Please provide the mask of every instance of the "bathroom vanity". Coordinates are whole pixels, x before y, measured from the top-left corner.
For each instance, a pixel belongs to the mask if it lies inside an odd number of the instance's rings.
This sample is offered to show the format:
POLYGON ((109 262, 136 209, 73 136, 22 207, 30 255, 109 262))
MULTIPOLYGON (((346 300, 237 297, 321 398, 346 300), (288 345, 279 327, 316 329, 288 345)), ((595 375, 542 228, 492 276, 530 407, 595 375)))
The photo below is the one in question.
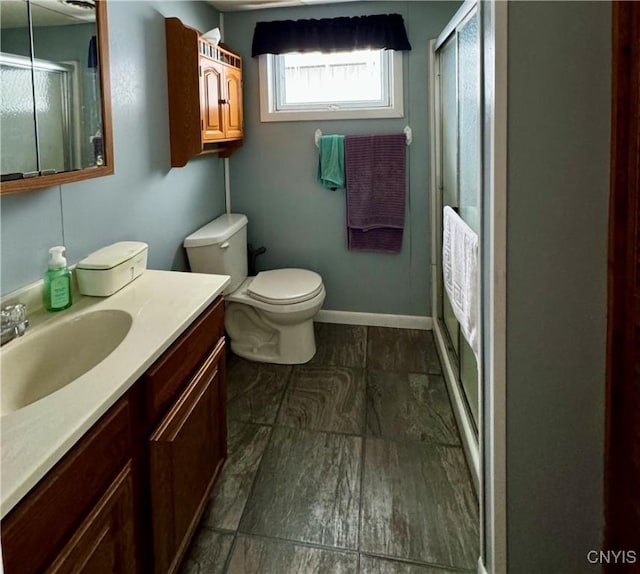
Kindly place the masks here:
POLYGON ((119 345, 100 363, 60 389, 19 408, 2 405, 2 545, 5 573, 84 572, 95 574, 118 572, 176 572, 226 458, 224 303, 220 295, 229 280, 224 276, 149 271, 109 299, 81 298, 65 317, 41 317, 43 324, 35 326, 33 332, 3 348, 3 354, 13 345, 39 345, 37 337, 70 324, 81 326, 83 317, 117 310, 132 315, 131 326, 119 345))

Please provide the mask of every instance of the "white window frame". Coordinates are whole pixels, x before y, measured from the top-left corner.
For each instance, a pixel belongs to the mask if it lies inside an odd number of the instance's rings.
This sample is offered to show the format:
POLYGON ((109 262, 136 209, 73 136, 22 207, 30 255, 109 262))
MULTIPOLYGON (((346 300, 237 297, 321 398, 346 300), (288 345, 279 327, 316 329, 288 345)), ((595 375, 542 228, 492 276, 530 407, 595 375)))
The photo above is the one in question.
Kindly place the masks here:
POLYGON ((387 64, 383 67, 388 70, 387 74, 388 88, 388 104, 381 106, 365 106, 361 103, 356 103, 353 107, 340 109, 309 109, 300 104, 288 106, 287 110, 278 110, 276 104, 276 87, 278 80, 276 73, 275 56, 271 54, 259 55, 260 116, 261 122, 358 119, 383 118, 399 118, 404 116, 403 79, 403 62, 402 51, 388 50, 387 64))

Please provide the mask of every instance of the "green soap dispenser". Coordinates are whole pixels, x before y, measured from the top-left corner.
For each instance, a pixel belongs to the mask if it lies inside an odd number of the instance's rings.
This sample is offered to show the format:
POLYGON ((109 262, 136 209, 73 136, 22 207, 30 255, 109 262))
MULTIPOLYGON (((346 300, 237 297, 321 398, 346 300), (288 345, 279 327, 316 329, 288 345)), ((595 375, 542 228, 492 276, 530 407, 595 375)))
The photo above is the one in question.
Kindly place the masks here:
POLYGON ((44 280, 44 296, 46 309, 51 312, 61 311, 70 307, 72 303, 71 284, 71 272, 67 267, 67 261, 64 256, 65 246, 56 246, 49 250, 50 257, 47 270, 44 280))

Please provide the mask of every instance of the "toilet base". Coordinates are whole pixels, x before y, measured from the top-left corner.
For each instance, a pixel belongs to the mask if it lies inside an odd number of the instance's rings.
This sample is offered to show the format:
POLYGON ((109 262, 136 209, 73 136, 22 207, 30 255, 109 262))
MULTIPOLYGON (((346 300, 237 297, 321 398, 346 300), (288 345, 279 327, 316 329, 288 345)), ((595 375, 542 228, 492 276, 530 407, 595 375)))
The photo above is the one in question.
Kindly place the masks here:
POLYGON ((243 358, 254 361, 289 365, 306 363, 312 359, 316 352, 313 318, 314 313, 308 318, 294 324, 278 324, 269 318, 269 314, 264 312, 260 313, 250 306, 239 303, 230 303, 225 312, 225 327, 229 335, 231 350, 237 355, 243 358))

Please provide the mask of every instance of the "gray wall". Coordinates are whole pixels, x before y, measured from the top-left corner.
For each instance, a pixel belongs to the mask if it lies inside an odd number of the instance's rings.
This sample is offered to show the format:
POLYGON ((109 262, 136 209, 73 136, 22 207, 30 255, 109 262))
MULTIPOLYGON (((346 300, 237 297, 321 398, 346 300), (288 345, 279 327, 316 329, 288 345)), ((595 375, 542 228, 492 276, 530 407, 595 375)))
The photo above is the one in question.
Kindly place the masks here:
POLYGON ((265 245, 269 251, 258 260, 259 268, 298 266, 316 270, 322 275, 327 289, 325 309, 426 316, 431 314, 429 261, 430 239, 428 192, 429 179, 428 104, 428 42, 438 34, 459 6, 458 2, 400 2, 361 2, 332 6, 322 6, 229 13, 225 15, 225 34, 227 41, 244 56, 245 146, 230 158, 233 211, 247 214, 249 221, 249 239, 256 246, 265 245), (395 12, 403 15, 413 50, 405 54, 404 77, 405 118, 397 119, 260 123, 259 115, 258 60, 250 57, 253 32, 256 21, 346 16, 395 12), (373 254, 347 251, 346 244, 344 191, 330 192, 315 183, 317 152, 312 137, 318 127, 325 133, 368 134, 401 132, 407 123, 413 128, 414 140, 409 150, 409 181, 408 208, 402 253, 395 255, 373 254))
POLYGON ((508 571, 519 574, 547 572, 578 573, 600 570, 586 561, 587 551, 601 548, 603 523, 603 475, 608 187, 609 166, 611 5, 607 2, 514 2, 509 4, 508 33, 508 85, 507 407, 508 571))
POLYGON ((41 277, 46 267, 48 247, 59 244, 66 244, 70 263, 76 262, 94 250, 118 240, 141 240, 149 243, 149 264, 151 268, 185 270, 186 260, 181 244, 184 237, 224 211, 223 162, 214 156, 192 160, 186 167, 170 169, 164 17, 178 16, 184 23, 205 31, 219 24, 216 11, 204 2, 108 2, 115 165, 116 175, 1 198, 1 286, 3 295, 41 277))

